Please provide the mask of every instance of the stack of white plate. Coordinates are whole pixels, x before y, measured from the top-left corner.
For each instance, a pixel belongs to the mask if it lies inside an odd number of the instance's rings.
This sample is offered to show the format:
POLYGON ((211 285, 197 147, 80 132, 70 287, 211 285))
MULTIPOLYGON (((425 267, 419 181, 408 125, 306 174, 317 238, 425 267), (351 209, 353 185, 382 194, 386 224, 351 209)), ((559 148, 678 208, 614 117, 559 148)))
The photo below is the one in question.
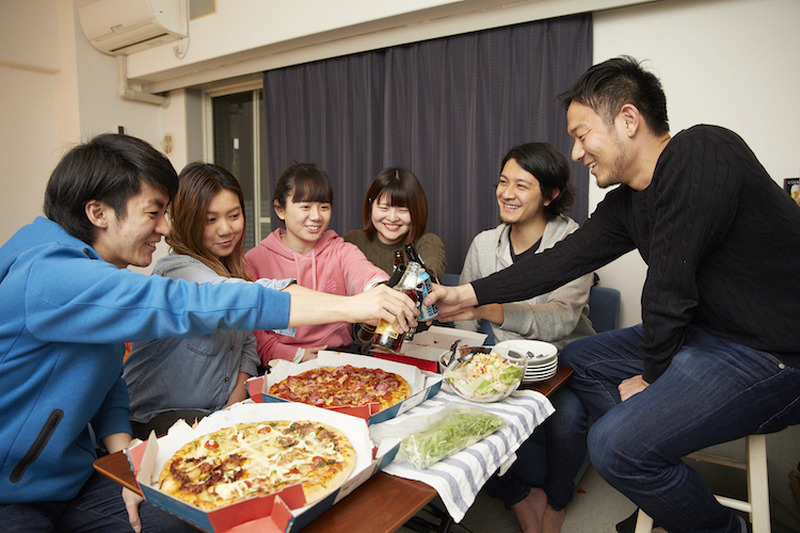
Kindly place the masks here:
POLYGON ((510 340, 497 343, 496 347, 500 348, 503 347, 523 355, 527 355, 527 366, 523 379, 523 383, 529 383, 543 381, 550 379, 556 374, 558 366, 558 350, 556 346, 547 342, 530 340, 510 340))

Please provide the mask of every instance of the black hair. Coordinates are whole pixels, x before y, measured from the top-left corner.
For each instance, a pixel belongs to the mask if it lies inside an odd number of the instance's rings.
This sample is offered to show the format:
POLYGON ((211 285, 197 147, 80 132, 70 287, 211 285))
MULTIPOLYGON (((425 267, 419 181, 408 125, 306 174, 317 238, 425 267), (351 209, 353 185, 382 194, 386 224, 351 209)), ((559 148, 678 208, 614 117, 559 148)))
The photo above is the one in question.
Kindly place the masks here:
POLYGON ((110 206, 120 219, 126 216, 127 201, 140 192, 142 181, 166 193, 171 201, 178 189, 177 173, 167 158, 143 140, 123 134, 101 134, 86 143, 73 147, 59 162, 52 173, 46 187, 43 213, 51 220, 59 224, 71 235, 92 246, 96 230, 84 211, 88 201, 95 200, 100 201, 110 206))
POLYGON ((388 167, 379 172, 373 179, 366 193, 363 209, 363 216, 364 230, 369 239, 373 239, 377 233, 377 230, 372 222, 372 212, 373 204, 381 199, 385 195, 391 206, 408 208, 411 218, 410 229, 403 239, 403 243, 415 243, 426 230, 428 215, 428 205, 426 196, 418 179, 409 169, 402 167, 388 167))
POLYGON ((551 200, 549 204, 543 207, 548 220, 552 219, 563 212, 572 204, 574 197, 569 181, 570 171, 567 159, 548 143, 527 143, 512 148, 501 161, 501 172, 506 163, 513 159, 526 171, 534 176, 539 183, 543 198, 551 200))
POLYGON ((333 203, 333 189, 327 174, 314 163, 301 163, 295 162, 281 173, 275 186, 273 197, 273 204, 285 209, 287 200, 291 193, 291 200, 296 203, 305 202, 333 203))
POLYGON ((590 67, 572 86, 558 97, 566 108, 574 101, 590 107, 608 123, 612 123, 624 104, 632 104, 638 109, 647 125, 655 135, 662 135, 669 132, 666 99, 661 83, 655 75, 643 69, 640 63, 630 56, 619 56, 590 67))

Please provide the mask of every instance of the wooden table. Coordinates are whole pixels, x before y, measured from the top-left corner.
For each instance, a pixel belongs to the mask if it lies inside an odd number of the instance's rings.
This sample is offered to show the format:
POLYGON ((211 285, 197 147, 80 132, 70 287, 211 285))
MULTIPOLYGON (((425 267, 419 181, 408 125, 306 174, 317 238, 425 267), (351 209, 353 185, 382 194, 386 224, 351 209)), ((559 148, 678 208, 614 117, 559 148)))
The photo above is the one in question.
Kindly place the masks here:
MULTIPOLYGON (((302 530, 306 533, 366 533, 389 532, 396 530, 438 495, 431 486, 418 481, 400 478, 383 472, 379 472, 302 530)), ((140 494, 141 493, 127 459, 123 452, 118 452, 97 459, 94 464, 96 470, 116 482, 140 494)), ((549 380, 532 384, 525 384, 520 388, 536 390, 547 396, 563 384, 572 373, 572 369, 560 367, 555 376, 549 380)))

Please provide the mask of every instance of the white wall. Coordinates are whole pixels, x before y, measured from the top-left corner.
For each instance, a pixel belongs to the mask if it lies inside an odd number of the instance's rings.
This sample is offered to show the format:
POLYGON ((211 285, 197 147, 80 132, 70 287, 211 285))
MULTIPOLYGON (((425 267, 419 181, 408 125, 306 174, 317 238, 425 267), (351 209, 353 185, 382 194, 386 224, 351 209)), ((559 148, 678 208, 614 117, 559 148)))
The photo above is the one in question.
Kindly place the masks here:
POLYGON ((21 20, 32 25, 38 21, 50 35, 59 36, 58 18, 55 0, 24 5, 21 1, 2 0, 0 4, 0 60, 0 134, 0 181, 2 188, 0 199, 0 243, 5 241, 22 224, 30 220, 32 216, 41 212, 45 182, 41 177, 50 173, 59 156, 57 125, 53 122, 56 116, 55 91, 55 73, 61 69, 58 39, 51 39, 54 44, 44 44, 29 36, 19 35, 20 45, 15 53, 8 49, 9 38, 15 35, 15 21, 21 20))

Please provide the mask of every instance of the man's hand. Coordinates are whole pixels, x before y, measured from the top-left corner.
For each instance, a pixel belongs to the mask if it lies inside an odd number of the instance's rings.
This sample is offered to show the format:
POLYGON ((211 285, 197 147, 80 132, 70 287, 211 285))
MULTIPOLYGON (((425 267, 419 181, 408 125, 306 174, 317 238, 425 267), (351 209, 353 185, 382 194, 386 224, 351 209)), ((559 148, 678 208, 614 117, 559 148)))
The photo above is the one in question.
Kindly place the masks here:
POLYGON ((618 387, 622 401, 624 401, 643 390, 650 385, 645 381, 641 375, 637 375, 622 381, 618 387))
POLYGON ((474 316, 474 310, 469 308, 474 307, 478 302, 471 284, 466 284, 453 287, 434 284, 433 290, 424 301, 424 305, 431 305, 435 302, 438 307, 440 312, 436 319, 441 322, 446 322, 460 320, 471 320, 474 316))
POLYGON ((134 531, 137 533, 141 533, 141 522, 138 511, 140 505, 144 498, 126 488, 122 488, 122 497, 127 510, 130 524, 134 531))
POLYGON ((348 297, 349 323, 368 323, 376 326, 382 319, 388 322, 399 332, 406 332, 411 327, 417 325, 416 318, 418 311, 416 304, 408 295, 393 289, 382 283, 360 294, 348 297))
POLYGON ((362 293, 352 296, 341 296, 316 291, 293 284, 284 290, 291 294, 291 305, 288 326, 298 326, 324 324, 333 322, 366 323, 376 325, 382 320, 386 320, 399 332, 407 332, 410 326, 416 326, 417 306, 409 296, 384 284, 378 285, 362 293))

